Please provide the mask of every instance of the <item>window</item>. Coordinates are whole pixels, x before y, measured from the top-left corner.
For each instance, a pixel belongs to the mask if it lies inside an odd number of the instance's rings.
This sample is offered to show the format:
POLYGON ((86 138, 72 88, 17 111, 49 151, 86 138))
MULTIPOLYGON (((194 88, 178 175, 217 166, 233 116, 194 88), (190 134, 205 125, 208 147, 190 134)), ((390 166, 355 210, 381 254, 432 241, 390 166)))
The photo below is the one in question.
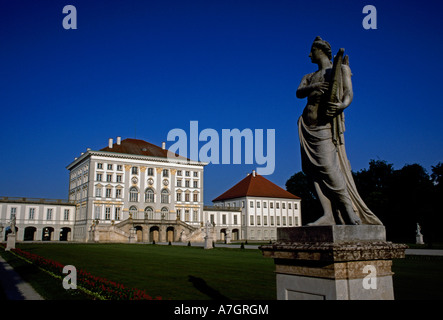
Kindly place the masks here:
POLYGON ((274 216, 271 216, 270 218, 270 222, 271 226, 274 226, 274 216))
POLYGON ((270 208, 273 209, 273 202, 270 202, 270 208))
POLYGON ((190 171, 185 171, 185 176, 188 177, 190 176, 190 171))
POLYGON ((67 221, 69 220, 69 215, 70 211, 69 209, 65 209, 64 212, 64 220, 67 221))
POLYGON ((30 208, 29 211, 29 220, 33 220, 34 218, 35 212, 35 208, 30 208))
POLYGON ((107 167, 108 170, 112 170, 113 169, 113 165, 112 164, 108 164, 107 167))
POLYGON ((52 220, 52 216, 53 210, 54 209, 51 208, 47 209, 46 221, 47 220, 52 220))
POLYGON ((280 226, 280 218, 278 215, 276 218, 277 226, 280 226))
POLYGON ((235 225, 238 224, 238 217, 239 216, 235 215, 233 217, 233 222, 235 225))
POLYGON ((285 209, 285 203, 282 203, 282 209, 285 209))
POLYGON ((169 177, 169 173, 168 169, 163 169, 163 177, 169 177))
POLYGON ((279 204, 281 203, 277 202, 276 205, 276 209, 279 209, 279 204))
POLYGON ((297 209, 297 203, 294 203, 294 209, 297 209))
POLYGON ((122 192, 122 190, 120 189, 116 189, 116 198, 121 198, 122 192))
POLYGON ((287 218, 290 220, 288 220, 289 222, 289 226, 292 226, 292 217, 291 216, 287 218))
POLYGON ((122 165, 117 165, 117 171, 122 171, 122 165))
POLYGON ((97 169, 103 169, 103 164, 101 163, 97 163, 97 169))
POLYGON ((198 210, 193 210, 193 220, 194 222, 198 221, 198 210))
POLYGON ((169 204, 169 194, 168 190, 164 189, 161 192, 161 203, 167 204, 168 202, 169 204))
POLYGON ((132 172, 131 170, 132 174, 133 174, 137 175, 138 173, 138 167, 134 167, 136 166, 132 167, 132 172))
POLYGON ((286 226, 286 216, 283 216, 282 218, 283 226, 286 226))
POLYGON ((146 188, 145 195, 145 202, 152 203, 154 202, 154 193, 153 189, 149 188, 147 190, 146 188))
POLYGON ((177 180, 177 187, 182 187, 182 180, 177 180))
POLYGON ((251 215, 250 218, 250 225, 254 225, 254 216, 251 215))
POLYGON ((102 181, 102 174, 101 173, 97 173, 96 176, 96 181, 102 181))
POLYGON ((122 175, 118 174, 117 176, 116 174, 116 182, 122 182, 122 175))
POLYGON ((185 221, 189 222, 190 221, 190 217, 189 210, 186 209, 185 212, 185 221))
POLYGON ((182 170, 177 170, 177 176, 182 176, 182 170))
POLYGON ((138 202, 138 189, 135 187, 131 187, 129 191, 129 195, 130 197, 129 201, 132 202, 138 202))
POLYGON ((250 208, 253 208, 254 207, 253 202, 254 201, 250 201, 250 208))
POLYGON ((112 182, 112 174, 107 174, 106 181, 108 182, 112 182))
POLYGON ((212 214, 210 216, 210 223, 214 225, 215 223, 215 216, 216 215, 212 214))
POLYGON ((225 214, 223 215, 222 216, 222 224, 225 225, 226 225, 226 219, 227 221, 226 216, 225 214))
POLYGON ((161 210, 161 218, 164 219, 167 217, 169 210, 167 207, 163 207, 161 210))
POLYGON ((112 196, 112 189, 110 188, 106 188, 106 196, 107 198, 111 198, 112 196))
POLYGON ((257 208, 260 208, 260 202, 257 202, 257 208))
POLYGON ((267 226, 268 225, 267 216, 264 216, 263 219, 263 225, 267 226))
POLYGON ((110 207, 106 207, 105 210, 105 220, 110 220, 111 210, 111 208, 110 207))
POLYGON ((263 202, 263 208, 267 208, 267 202, 263 202))
POLYGON ((98 220, 100 219, 101 213, 101 208, 100 206, 96 206, 95 209, 95 219, 98 220))
POLYGON ((177 200, 175 201, 182 201, 182 193, 181 192, 177 192, 176 194, 176 198, 177 200))
POLYGON ((193 181, 193 186, 194 188, 198 188, 198 181, 193 181))
POLYGON ((153 219, 153 209, 150 207, 146 207, 145 210, 145 219, 153 219))
POLYGON ((148 168, 147 171, 147 175, 150 176, 154 176, 154 169, 152 168, 148 168))
POLYGON ((193 176, 196 177, 198 177, 198 173, 196 170, 194 173, 193 171, 193 176))
POLYGON ((185 201, 188 202, 190 201, 190 198, 189 193, 185 193, 185 201))
POLYGON ((190 182, 191 181, 187 180, 185 182, 185 187, 189 188, 190 186, 190 182))
POLYGON ((137 214, 138 210, 136 206, 132 206, 129 208, 129 212, 130 216, 134 219, 137 219, 137 214))
POLYGON ((288 203, 288 209, 291 209, 291 203, 288 203))
POLYGON ((199 194, 195 193, 193 195, 193 200, 194 202, 198 202, 198 195, 199 194))
POLYGON ((257 225, 261 225, 261 217, 259 216, 257 216, 257 225))
POLYGON ((115 207, 114 218, 116 221, 120 220, 121 208, 119 207, 115 207))

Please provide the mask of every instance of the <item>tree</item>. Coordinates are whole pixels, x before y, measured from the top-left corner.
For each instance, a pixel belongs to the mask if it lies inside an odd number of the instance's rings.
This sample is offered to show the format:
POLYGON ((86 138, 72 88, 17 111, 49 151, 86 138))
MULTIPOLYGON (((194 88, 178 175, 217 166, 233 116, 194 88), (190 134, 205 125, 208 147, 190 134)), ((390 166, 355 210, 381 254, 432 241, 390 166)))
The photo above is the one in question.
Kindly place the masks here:
POLYGON ((439 162, 436 166, 431 166, 432 170, 431 178, 434 184, 440 192, 443 191, 443 163, 439 162))
MULTIPOLYGON (((353 173, 354 180, 361 197, 374 214, 382 221, 386 228, 387 237, 389 241, 413 243, 415 239, 416 222, 421 225, 425 243, 430 243, 443 240, 443 234, 440 230, 443 223, 442 205, 440 200, 443 196, 443 162, 433 166, 431 176, 420 164, 407 164, 402 169, 394 170, 393 165, 381 160, 371 160, 368 168, 353 173)), ((316 195, 312 181, 302 172, 297 172, 286 183, 286 190, 302 198, 302 213, 304 222, 311 222, 322 214, 322 209, 316 195)))

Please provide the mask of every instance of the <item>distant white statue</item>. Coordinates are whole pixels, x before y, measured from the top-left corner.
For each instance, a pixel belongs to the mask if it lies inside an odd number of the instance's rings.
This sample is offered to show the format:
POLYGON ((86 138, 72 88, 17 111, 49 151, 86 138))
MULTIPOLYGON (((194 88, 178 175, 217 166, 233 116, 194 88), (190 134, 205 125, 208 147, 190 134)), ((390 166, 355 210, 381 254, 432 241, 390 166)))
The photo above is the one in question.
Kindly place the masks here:
POLYGON ((13 235, 16 235, 16 218, 15 214, 12 214, 11 217, 10 225, 10 229, 13 235))
POLYGON ((420 223, 417 223, 416 236, 416 244, 424 244, 422 232, 421 234, 421 228, 419 224, 420 223))

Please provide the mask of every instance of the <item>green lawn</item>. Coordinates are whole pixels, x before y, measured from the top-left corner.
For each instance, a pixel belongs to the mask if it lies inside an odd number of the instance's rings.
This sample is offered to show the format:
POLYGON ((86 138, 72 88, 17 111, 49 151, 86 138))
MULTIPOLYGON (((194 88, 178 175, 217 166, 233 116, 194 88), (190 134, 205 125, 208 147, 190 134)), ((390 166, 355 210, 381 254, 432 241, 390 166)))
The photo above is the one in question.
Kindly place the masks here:
POLYGON ((129 287, 143 289, 153 297, 160 296, 164 299, 182 300, 201 299, 234 299, 271 300, 275 299, 275 282, 274 265, 272 259, 264 258, 259 250, 247 250, 220 248, 209 250, 197 247, 192 247, 148 245, 110 244, 17 244, 18 248, 59 262, 65 265, 73 265, 78 269, 84 269, 97 277, 103 277, 123 284, 129 287))
MULTIPOLYGON (((84 269, 94 275, 119 282, 129 287, 143 289, 153 297, 160 296, 164 299, 179 300, 221 299, 242 300, 274 300, 276 296, 275 277, 273 259, 263 257, 260 250, 246 250, 222 248, 207 250, 197 247, 124 244, 22 244, 16 246, 22 249, 62 263, 84 269)), ((396 300, 421 299, 443 299, 443 259, 432 257, 416 257, 416 258, 397 259, 393 261, 394 281, 394 292, 396 300)), ((72 299, 62 288, 61 280, 52 279, 37 270, 15 259, 11 264, 34 285, 49 288, 50 292, 46 293, 48 298, 72 299)), ((72 298, 87 298, 80 294, 72 298)), ((8 260, 15 257, 9 254, 8 260)))
POLYGON ((443 257, 432 257, 422 256, 408 257, 407 255, 406 259, 394 259, 392 270, 394 274, 393 278, 395 299, 400 300, 432 300, 436 299, 441 300, 443 299, 443 257))

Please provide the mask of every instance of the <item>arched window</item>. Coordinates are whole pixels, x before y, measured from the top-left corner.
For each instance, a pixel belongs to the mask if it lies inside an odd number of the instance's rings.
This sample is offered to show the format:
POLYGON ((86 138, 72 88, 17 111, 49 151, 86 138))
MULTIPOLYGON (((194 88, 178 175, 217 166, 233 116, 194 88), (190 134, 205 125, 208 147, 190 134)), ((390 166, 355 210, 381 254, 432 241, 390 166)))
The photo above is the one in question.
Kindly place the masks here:
POLYGON ((153 189, 149 188, 147 188, 145 192, 145 202, 152 203, 154 202, 154 193, 153 189))
POLYGON ((130 198, 129 201, 132 202, 138 202, 138 189, 135 187, 131 187, 129 191, 130 198))
POLYGON ((149 207, 146 207, 145 210, 145 219, 153 219, 153 208, 149 207))
POLYGON ((138 218, 137 217, 137 214, 138 210, 136 206, 131 206, 129 209, 130 216, 134 219, 138 218))
POLYGON ((169 210, 167 207, 163 207, 161 210, 161 218, 164 219, 167 217, 169 210))
POLYGON ((167 204, 168 202, 169 204, 169 191, 167 189, 163 189, 161 192, 161 203, 167 204))

